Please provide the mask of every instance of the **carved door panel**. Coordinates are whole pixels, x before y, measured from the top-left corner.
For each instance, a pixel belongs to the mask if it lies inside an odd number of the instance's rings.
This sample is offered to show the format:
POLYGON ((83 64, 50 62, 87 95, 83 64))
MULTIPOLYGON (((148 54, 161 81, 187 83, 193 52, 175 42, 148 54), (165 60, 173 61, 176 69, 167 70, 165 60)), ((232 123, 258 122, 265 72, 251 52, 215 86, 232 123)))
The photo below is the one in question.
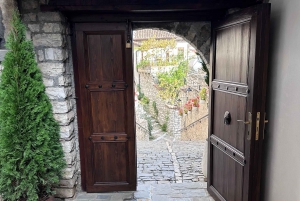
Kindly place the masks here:
POLYGON ((238 201, 258 201, 259 197, 261 172, 261 162, 263 139, 266 87, 267 82, 266 78, 268 62, 268 45, 270 4, 262 4, 239 11, 214 24, 213 29, 211 56, 212 73, 211 73, 210 108, 209 143, 208 182, 208 190, 213 197, 217 200, 238 201))
POLYGON ((126 42, 129 29, 125 23, 79 23, 74 25, 76 32, 77 66, 74 68, 78 70, 79 90, 79 98, 81 113, 81 119, 79 122, 79 130, 81 162, 83 188, 88 192, 119 191, 136 189, 136 174, 135 133, 133 79, 132 52, 132 48, 126 48, 126 42))

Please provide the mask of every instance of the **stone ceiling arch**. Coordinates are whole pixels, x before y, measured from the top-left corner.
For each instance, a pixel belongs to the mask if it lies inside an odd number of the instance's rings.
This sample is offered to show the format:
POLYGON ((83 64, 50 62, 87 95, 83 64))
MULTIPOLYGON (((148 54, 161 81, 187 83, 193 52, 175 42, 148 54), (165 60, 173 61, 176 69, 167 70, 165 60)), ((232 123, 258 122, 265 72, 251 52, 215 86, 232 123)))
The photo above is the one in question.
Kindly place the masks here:
POLYGON ((206 64, 209 64, 210 52, 210 44, 211 30, 211 26, 210 22, 175 22, 153 23, 148 23, 144 22, 146 23, 134 23, 133 25, 133 29, 136 30, 149 28, 162 30, 170 32, 182 38, 183 39, 196 49, 206 64))

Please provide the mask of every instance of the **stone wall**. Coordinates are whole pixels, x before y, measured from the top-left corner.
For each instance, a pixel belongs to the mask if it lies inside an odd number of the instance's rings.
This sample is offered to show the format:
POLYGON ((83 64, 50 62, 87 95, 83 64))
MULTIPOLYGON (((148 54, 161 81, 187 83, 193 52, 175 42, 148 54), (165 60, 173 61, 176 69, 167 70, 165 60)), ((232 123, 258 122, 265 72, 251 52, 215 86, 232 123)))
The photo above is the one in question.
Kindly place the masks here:
POLYGON ((154 86, 154 81, 153 77, 154 75, 152 74, 150 69, 147 70, 141 69, 139 71, 140 88, 141 86, 142 93, 144 93, 146 97, 150 98, 149 109, 150 112, 154 117, 155 113, 152 105, 154 101, 156 102, 156 106, 158 110, 158 118, 157 118, 160 125, 162 125, 167 122, 168 117, 170 122, 170 110, 166 105, 165 101, 160 98, 158 89, 154 86))
POLYGON ((50 99, 53 106, 53 111, 55 119, 59 122, 61 141, 68 166, 64 171, 63 177, 58 188, 56 190, 58 198, 59 197, 65 198, 74 196, 79 172, 80 172, 79 161, 78 136, 76 108, 75 100, 73 70, 70 39, 69 34, 70 30, 66 19, 61 13, 55 12, 40 12, 39 6, 40 2, 37 0, 22 0, 19 6, 21 9, 22 19, 28 28, 27 37, 33 41, 34 47, 36 52, 38 65, 42 71, 44 83, 46 87, 46 92, 50 99))
POLYGON ((182 118, 181 125, 182 130, 180 133, 180 140, 184 141, 205 140, 208 136, 208 117, 204 118, 200 121, 198 120, 208 114, 208 110, 206 102, 202 104, 201 103, 199 109, 194 109, 186 115, 185 114, 182 118))

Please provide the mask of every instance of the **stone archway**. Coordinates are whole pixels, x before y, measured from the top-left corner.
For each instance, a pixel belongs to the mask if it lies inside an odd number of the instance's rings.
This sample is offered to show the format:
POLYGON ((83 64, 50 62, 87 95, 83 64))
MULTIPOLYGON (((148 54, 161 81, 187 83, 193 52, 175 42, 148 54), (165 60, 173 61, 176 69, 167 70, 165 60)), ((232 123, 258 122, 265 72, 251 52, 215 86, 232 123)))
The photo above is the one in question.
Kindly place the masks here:
POLYGON ((134 23, 133 25, 133 29, 137 30, 138 29, 144 29, 149 28, 163 30, 168 31, 172 33, 181 37, 182 38, 197 50, 206 64, 209 64, 210 50, 211 25, 210 22, 165 22, 163 23, 134 23))

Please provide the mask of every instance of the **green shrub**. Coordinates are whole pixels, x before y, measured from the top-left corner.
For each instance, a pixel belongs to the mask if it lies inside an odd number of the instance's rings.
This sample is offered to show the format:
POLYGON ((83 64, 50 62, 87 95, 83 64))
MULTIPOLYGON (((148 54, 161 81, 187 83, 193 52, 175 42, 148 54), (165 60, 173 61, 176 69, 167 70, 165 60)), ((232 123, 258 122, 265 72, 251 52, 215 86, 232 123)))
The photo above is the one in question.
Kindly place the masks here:
POLYGON ((53 194, 53 186, 58 184, 63 169, 66 165, 63 156, 62 146, 59 141, 59 127, 53 116, 52 110, 52 106, 45 92, 45 87, 42 80, 42 75, 35 61, 35 55, 32 42, 26 40, 25 32, 26 28, 22 23, 17 13, 13 15, 12 27, 12 31, 7 42, 7 47, 10 51, 7 53, 3 62, 4 69, 2 73, 0 87, 0 182, 0 194, 4 200, 9 201, 25 200, 30 201, 35 201, 53 194))
POLYGON ((164 132, 168 131, 167 130, 167 123, 165 123, 161 126, 161 130, 164 132))
POLYGON ((155 115, 155 119, 159 118, 158 117, 159 112, 157 108, 157 105, 155 101, 154 100, 152 104, 155 115))
POLYGON ((149 134, 149 136, 152 136, 152 132, 153 128, 152 122, 150 117, 147 118, 147 123, 149 134))
POLYGON ((206 100, 207 95, 206 92, 207 92, 206 88, 202 88, 200 92, 200 99, 202 100, 206 100))
POLYGON ((141 88, 139 83, 137 86, 139 94, 138 96, 138 100, 140 100, 144 97, 144 93, 142 93, 141 88))
POLYGON ((150 65, 150 61, 148 60, 144 60, 140 61, 137 65, 137 69, 142 68, 149 67, 150 65))
POLYGON ((148 105, 150 103, 150 99, 148 97, 144 96, 141 100, 141 103, 144 105, 148 105))

